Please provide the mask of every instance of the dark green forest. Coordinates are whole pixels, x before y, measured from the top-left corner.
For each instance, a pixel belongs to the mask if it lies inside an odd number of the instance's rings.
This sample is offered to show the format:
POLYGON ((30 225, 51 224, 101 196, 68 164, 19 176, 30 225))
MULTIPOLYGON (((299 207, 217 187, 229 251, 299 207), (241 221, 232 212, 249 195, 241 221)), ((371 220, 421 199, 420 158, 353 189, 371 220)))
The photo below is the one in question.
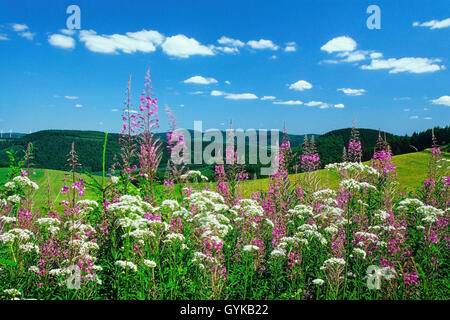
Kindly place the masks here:
MULTIPOLYGON (((24 135, 16 135, 16 138, 0 138, 0 167, 8 166, 8 157, 6 151, 13 149, 18 157, 22 157, 27 146, 31 142, 34 147, 34 158, 32 162, 35 168, 63 170, 68 170, 67 163, 67 158, 73 141, 83 170, 95 173, 102 171, 102 154, 105 133, 96 131, 56 130, 46 130, 24 135)), ((351 128, 329 131, 322 135, 314 135, 321 160, 321 166, 331 163, 341 161, 344 147, 348 145, 351 128)), ((394 155, 421 151, 431 146, 431 129, 421 132, 416 132, 411 135, 398 136, 389 133, 381 132, 382 137, 387 139, 394 155)), ((371 129, 359 129, 363 150, 363 161, 368 160, 372 157, 374 147, 378 138, 379 131, 371 129)), ((113 165, 115 157, 120 160, 119 134, 112 133, 108 135, 106 154, 106 169, 113 165)), ((434 128, 435 135, 440 145, 444 146, 450 144, 450 126, 434 128)), ((163 177, 168 158, 166 138, 166 133, 158 133, 157 137, 161 140, 163 153, 162 160, 160 164, 159 177, 163 177)), ((304 139, 304 135, 289 135, 293 152, 296 153, 295 162, 299 162, 299 158, 304 139)), ((190 165, 191 169, 201 170, 209 179, 214 179, 214 169, 212 165, 190 165)), ((250 165, 246 168, 251 178, 259 174, 259 165, 250 165)), ((210 144, 204 140, 203 146, 210 144)), ((190 137, 194 137, 192 131, 190 137)), ((248 138, 246 142, 248 148, 248 138)), ((311 138, 312 134, 307 136, 311 138)))

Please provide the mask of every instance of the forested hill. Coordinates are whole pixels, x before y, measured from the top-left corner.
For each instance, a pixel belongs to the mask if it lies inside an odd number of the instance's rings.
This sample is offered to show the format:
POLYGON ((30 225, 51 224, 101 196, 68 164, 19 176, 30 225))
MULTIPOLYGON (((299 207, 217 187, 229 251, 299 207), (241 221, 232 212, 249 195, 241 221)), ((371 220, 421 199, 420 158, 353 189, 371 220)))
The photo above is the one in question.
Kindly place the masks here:
MULTIPOLYGON (((104 136, 104 132, 92 131, 62 130, 44 130, 13 139, 6 138, 0 139, 0 167, 8 166, 8 159, 6 151, 12 149, 16 151, 18 156, 22 156, 28 143, 32 142, 35 149, 33 163, 36 168, 67 170, 67 156, 70 150, 72 142, 74 142, 77 153, 84 170, 95 172, 101 171, 104 136)), ((322 135, 314 135, 321 159, 321 166, 334 162, 338 162, 342 160, 343 147, 348 145, 351 128, 329 131, 322 135)), ((400 136, 386 133, 387 138, 395 155, 424 150, 431 146, 431 128, 429 130, 411 135, 400 136)), ((371 159, 378 136, 378 131, 371 129, 359 129, 363 150, 363 160, 371 159)), ((112 133, 108 135, 106 154, 106 168, 110 168, 114 160, 114 155, 120 155, 119 134, 112 133)), ((444 146, 450 143, 450 126, 442 128, 435 128, 435 134, 439 143, 444 146)), ((289 135, 293 150, 300 154, 304 135, 289 135)), ((163 157, 161 163, 162 168, 166 165, 168 158, 166 143, 166 133, 159 133, 158 136, 162 142, 163 157)), ((250 173, 258 171, 256 166, 251 166, 250 173)), ((192 130, 191 137, 195 137, 192 130)), ((204 142, 205 146, 210 142, 204 142)), ((384 138, 385 133, 381 132, 384 138)), ((213 172, 209 167, 208 171, 213 172)))

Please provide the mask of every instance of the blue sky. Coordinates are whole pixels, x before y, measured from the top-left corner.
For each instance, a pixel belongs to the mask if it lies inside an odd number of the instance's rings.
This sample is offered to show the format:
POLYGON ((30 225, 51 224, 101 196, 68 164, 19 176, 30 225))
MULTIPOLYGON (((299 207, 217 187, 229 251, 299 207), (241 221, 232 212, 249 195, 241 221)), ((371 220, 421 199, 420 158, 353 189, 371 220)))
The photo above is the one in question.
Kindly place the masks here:
POLYGON ((0 127, 3 131, 26 132, 47 129, 76 129, 118 132, 121 127, 121 113, 128 76, 132 74, 132 87, 135 105, 143 87, 146 68, 150 66, 153 85, 161 111, 162 131, 168 128, 163 106, 167 104, 175 113, 180 127, 193 128, 193 120, 203 120, 203 129, 217 128, 225 129, 231 117, 236 128, 282 128, 284 120, 290 133, 324 133, 330 130, 350 126, 355 116, 359 127, 379 129, 401 134, 449 124, 450 114, 449 60, 450 44, 450 7, 446 1, 212 1, 126 1, 22 1, 1 1, 0 5, 0 127), (66 30, 67 6, 77 4, 81 10, 81 30, 66 30), (381 11, 381 29, 368 29, 366 23, 368 5, 378 5, 381 11))

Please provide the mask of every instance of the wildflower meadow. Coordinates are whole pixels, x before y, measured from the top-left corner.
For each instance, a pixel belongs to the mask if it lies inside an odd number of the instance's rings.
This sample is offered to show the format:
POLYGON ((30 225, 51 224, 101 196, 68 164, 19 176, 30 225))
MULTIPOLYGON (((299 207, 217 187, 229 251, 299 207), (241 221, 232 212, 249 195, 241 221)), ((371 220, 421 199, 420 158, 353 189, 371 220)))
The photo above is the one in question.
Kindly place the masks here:
POLYGON ((449 253, 450 182, 448 153, 442 152, 433 133, 429 138, 428 171, 421 187, 406 191, 400 186, 391 148, 381 132, 370 161, 362 163, 363 146, 355 124, 341 161, 323 166, 314 140, 306 136, 300 157, 295 157, 286 131, 275 157, 277 170, 269 176, 265 190, 255 190, 249 195, 246 191, 251 180, 245 166, 240 164, 232 127, 226 132, 232 143, 227 146, 223 155, 226 161, 214 165, 215 180, 211 181, 199 170, 194 170, 183 161, 183 155, 190 153, 183 135, 177 129, 177 120, 170 108, 166 106, 170 130, 167 134, 167 147, 171 157, 165 170, 163 183, 156 180, 164 147, 158 135, 160 106, 154 94, 148 70, 136 112, 132 112, 131 77, 128 83, 119 138, 121 153, 116 155, 111 169, 105 166, 108 133, 102 151, 102 171, 100 175, 85 174, 74 142, 67 157, 67 173, 61 181, 36 184, 32 144, 22 158, 11 154, 7 181, 0 186, 0 299, 138 300, 222 300, 229 299, 252 300, 383 300, 450 299, 449 253), (339 176, 337 188, 327 186, 318 176, 319 169, 339 176), (38 191, 51 189, 50 184, 56 184, 59 191, 56 196, 49 190, 47 200, 39 203, 33 198, 38 191), (298 167, 302 174, 293 175, 292 166, 298 167))

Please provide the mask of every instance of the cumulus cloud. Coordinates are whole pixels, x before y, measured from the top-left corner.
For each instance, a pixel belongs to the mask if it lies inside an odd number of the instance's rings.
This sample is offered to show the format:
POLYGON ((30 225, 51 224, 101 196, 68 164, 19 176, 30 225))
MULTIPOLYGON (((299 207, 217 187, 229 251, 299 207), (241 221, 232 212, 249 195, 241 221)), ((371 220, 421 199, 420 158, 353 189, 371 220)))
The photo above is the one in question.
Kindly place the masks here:
POLYGON ((442 61, 439 59, 433 59, 414 57, 405 57, 398 59, 394 58, 386 59, 373 59, 369 65, 362 65, 360 69, 367 70, 372 70, 385 69, 389 70, 389 73, 398 73, 402 72, 415 73, 420 73, 433 72, 445 69, 445 66, 437 64, 437 63, 442 61))
POLYGON ((344 104, 340 103, 342 104, 335 104, 334 107, 337 108, 344 108, 344 104))
POLYGON ((413 120, 420 118, 416 115, 412 115, 414 116, 410 116, 409 119, 415 119, 413 120))
POLYGON ((111 54, 121 52, 125 53, 146 52, 144 53, 154 52, 157 46, 161 44, 164 38, 159 32, 151 30, 143 30, 136 32, 127 32, 126 34, 98 35, 94 30, 82 30, 79 35, 80 39, 90 51, 101 53, 111 54))
POLYGON ((445 18, 447 19, 439 20, 432 20, 425 22, 421 23, 416 21, 413 24, 414 27, 427 27, 431 29, 439 29, 446 28, 450 27, 450 18, 445 18))
POLYGON ((226 94, 225 97, 226 99, 235 100, 249 100, 258 99, 258 98, 255 94, 249 93, 245 93, 237 94, 229 93, 231 94, 226 94))
POLYGON ((210 96, 221 96, 225 95, 225 92, 220 91, 216 90, 212 90, 210 94, 212 95, 210 96))
POLYGON ((222 36, 221 38, 217 40, 218 43, 225 46, 230 47, 242 47, 246 44, 245 43, 239 40, 226 37, 227 36, 222 36))
POLYGON ((254 49, 258 50, 262 50, 266 49, 273 50, 275 51, 279 49, 279 46, 276 45, 270 40, 261 39, 257 41, 255 40, 251 40, 247 42, 247 45, 254 49))
POLYGON ((35 33, 30 32, 28 31, 24 31, 26 32, 19 33, 20 36, 29 40, 33 40, 34 39, 35 33))
POLYGON ((198 55, 207 56, 215 54, 212 49, 199 43, 198 41, 193 38, 189 38, 184 35, 180 34, 175 36, 169 37, 166 39, 162 45, 163 50, 167 55, 182 58, 187 58, 193 55, 198 55))
POLYGON ((349 96, 359 96, 363 95, 366 91, 365 89, 360 89, 344 88, 340 88, 336 90, 339 91, 340 91, 349 96))
POLYGON ((224 96, 224 98, 231 100, 251 100, 258 99, 258 98, 255 94, 251 93, 238 93, 240 94, 233 93, 229 93, 221 91, 216 90, 212 90, 210 94, 212 96, 224 96))
POLYGON ((76 100, 80 98, 77 96, 67 96, 66 94, 65 98, 69 100, 76 100))
POLYGON ((274 96, 264 96, 260 99, 264 101, 267 100, 274 100, 277 98, 274 96))
POLYGON ((226 84, 230 85, 232 83, 228 80, 226 80, 225 83, 226 84))
POLYGON ((82 104, 75 104, 75 106, 73 107, 80 108, 82 107, 82 104))
POLYGON ((216 79, 212 78, 206 78, 202 76, 198 76, 198 75, 185 80, 184 79, 184 83, 197 84, 207 85, 215 83, 219 82, 216 79))
POLYGON ((352 51, 356 48, 357 44, 353 39, 347 36, 342 36, 334 38, 321 47, 321 50, 325 51, 329 53, 338 52, 348 51, 352 51))
POLYGON ((24 31, 29 29, 29 27, 28 26, 24 24, 19 24, 15 23, 13 24, 12 25, 12 29, 17 32, 19 32, 24 31))
POLYGON ((326 103, 319 101, 311 101, 307 103, 304 104, 307 106, 313 107, 322 105, 326 104, 326 103))
POLYGON ((274 101, 273 104, 282 105, 302 105, 303 103, 302 101, 298 100, 290 100, 286 101, 274 101))
POLYGON ((294 90, 299 91, 307 90, 312 88, 312 85, 308 82, 304 80, 300 80, 290 85, 289 88, 290 89, 294 90))
POLYGON ((53 34, 48 38, 48 42, 53 46, 59 47, 65 49, 71 49, 75 47, 75 40, 71 37, 65 35, 57 34, 53 34))
POLYGON ((422 119, 427 120, 432 120, 432 118, 430 117, 425 117, 422 119))
POLYGON ((286 45, 284 49, 285 52, 295 52, 296 50, 296 43, 294 42, 289 42, 287 43, 286 44, 286 45))
POLYGON ((450 106, 450 96, 446 95, 433 100, 432 101, 433 104, 437 104, 441 105, 450 106))

